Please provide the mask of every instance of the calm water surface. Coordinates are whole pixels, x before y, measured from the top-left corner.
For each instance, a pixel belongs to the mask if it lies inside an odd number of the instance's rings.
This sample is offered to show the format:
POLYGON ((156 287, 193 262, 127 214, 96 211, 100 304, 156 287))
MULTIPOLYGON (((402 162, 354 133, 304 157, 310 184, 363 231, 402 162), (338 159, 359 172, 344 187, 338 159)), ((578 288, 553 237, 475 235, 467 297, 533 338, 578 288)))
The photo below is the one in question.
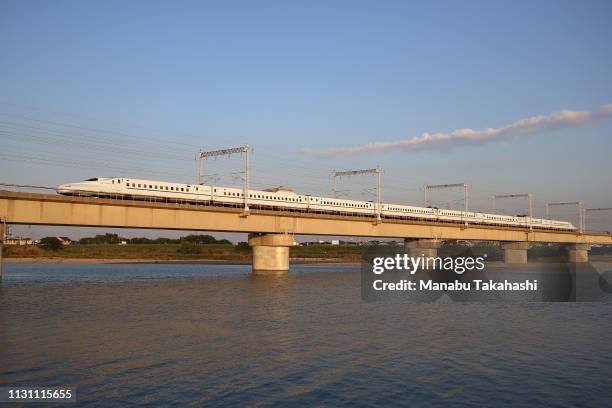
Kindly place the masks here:
POLYGON ((77 385, 79 406, 171 405, 204 406, 266 405, 365 406, 507 406, 610 407, 612 398, 612 304, 597 303, 469 304, 456 303, 410 304, 363 301, 360 296, 360 274, 357 266, 297 266, 285 277, 251 277, 249 265, 36 265, 8 264, 0 292, 0 382, 4 385, 77 385))

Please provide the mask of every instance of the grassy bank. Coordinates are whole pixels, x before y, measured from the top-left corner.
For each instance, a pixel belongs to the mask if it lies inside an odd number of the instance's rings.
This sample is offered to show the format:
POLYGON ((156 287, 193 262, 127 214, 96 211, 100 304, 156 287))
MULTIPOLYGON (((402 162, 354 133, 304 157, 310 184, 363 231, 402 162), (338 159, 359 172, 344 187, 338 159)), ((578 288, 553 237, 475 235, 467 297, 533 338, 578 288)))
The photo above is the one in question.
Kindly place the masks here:
MULTIPOLYGON (((98 259, 176 261, 185 260, 222 260, 251 261, 251 251, 249 247, 226 244, 184 244, 170 243, 168 244, 130 244, 126 245, 108 244, 75 244, 64 247, 59 250, 46 250, 38 246, 4 246, 4 258, 46 258, 69 259, 98 259)), ((290 247, 290 257, 294 259, 323 259, 360 260, 362 247, 355 245, 313 245, 290 247)), ((438 251, 438 255, 442 257, 471 256, 477 257, 486 254, 489 261, 498 261, 503 260, 503 250, 499 247, 467 247, 445 246, 438 251)), ((552 247, 534 247, 529 250, 529 259, 545 259, 551 261, 561 261, 565 259, 566 251, 561 245, 552 247)), ((590 255, 612 255, 612 248, 593 248, 590 255)))
MULTIPOLYGON (((7 258, 54 258, 77 259, 113 259, 140 260, 144 259, 157 260, 236 260, 246 261, 251 259, 251 249, 228 244, 206 244, 192 245, 170 244, 130 244, 126 245, 104 244, 73 244, 58 250, 46 250, 36 246, 5 246, 3 255, 7 258)), ((297 258, 315 259, 319 258, 330 259, 345 259, 356 260, 360 258, 360 247, 353 245, 340 245, 334 246, 322 245, 320 246, 294 247, 290 248, 290 257, 297 258)))

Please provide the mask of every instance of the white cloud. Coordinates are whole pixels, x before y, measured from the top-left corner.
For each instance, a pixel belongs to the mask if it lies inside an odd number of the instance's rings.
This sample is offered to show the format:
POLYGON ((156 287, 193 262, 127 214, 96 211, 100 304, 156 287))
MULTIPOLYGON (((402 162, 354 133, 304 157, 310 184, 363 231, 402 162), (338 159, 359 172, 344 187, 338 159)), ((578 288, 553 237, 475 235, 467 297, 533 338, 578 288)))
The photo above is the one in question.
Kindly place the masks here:
POLYGON ((339 156, 352 155, 370 152, 393 150, 418 151, 438 151, 447 150, 454 147, 470 145, 477 145, 549 131, 586 126, 600 120, 612 117, 612 104, 603 105, 597 112, 563 110, 547 115, 541 115, 519 120, 499 128, 488 128, 479 130, 469 129, 459 129, 449 132, 430 133, 426 132, 414 137, 395 141, 387 141, 373 142, 363 145, 321 149, 312 149, 308 148, 302 149, 302 154, 325 156, 339 156))

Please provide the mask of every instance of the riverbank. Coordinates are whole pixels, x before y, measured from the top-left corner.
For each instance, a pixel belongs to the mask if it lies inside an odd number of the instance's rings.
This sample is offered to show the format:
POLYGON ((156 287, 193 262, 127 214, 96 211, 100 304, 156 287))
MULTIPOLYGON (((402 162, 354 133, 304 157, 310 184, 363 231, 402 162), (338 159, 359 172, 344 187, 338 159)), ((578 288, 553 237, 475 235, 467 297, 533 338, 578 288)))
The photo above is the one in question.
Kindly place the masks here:
MULTIPOLYGON (((133 244, 123 245, 101 244, 73 244, 58 250, 47 250, 37 246, 4 246, 3 259, 8 263, 64 263, 97 264, 154 263, 190 263, 213 264, 217 263, 250 264, 252 260, 251 248, 243 245, 221 244, 202 244, 185 246, 180 244, 133 244)), ((362 246, 345 244, 343 245, 320 245, 298 246, 290 247, 290 263, 301 263, 360 263, 362 246)), ((489 263, 503 260, 503 251, 498 247, 469 247, 450 246, 441 248, 438 252, 439 256, 486 256, 489 263)), ((531 262, 538 260, 549 262, 566 262, 566 253, 563 247, 535 247, 529 250, 528 256, 531 262)), ((612 254, 609 248, 593 248, 590 252, 591 260, 610 261, 612 254)))
MULTIPOLYGON (((101 244, 73 244, 57 250, 49 250, 36 246, 5 246, 3 253, 5 259, 27 262, 41 262, 48 263, 52 262, 103 263, 148 262, 221 262, 226 261, 250 263, 252 256, 250 247, 246 246, 227 244, 193 244, 189 245, 173 244, 133 244, 123 245, 101 244)), ((354 245, 314 245, 290 247, 290 257, 294 260, 360 260, 361 247, 354 245)))
MULTIPOLYGON (((139 259, 113 259, 91 258, 71 258, 49 257, 24 257, 20 258, 4 258, 3 262, 11 264, 30 264, 34 263, 43 264, 234 264, 250 264, 250 261, 238 260, 208 259, 165 260, 139 259)), ((359 265, 361 262, 352 259, 334 258, 290 258, 290 264, 315 264, 320 266, 341 264, 344 265, 359 265)))

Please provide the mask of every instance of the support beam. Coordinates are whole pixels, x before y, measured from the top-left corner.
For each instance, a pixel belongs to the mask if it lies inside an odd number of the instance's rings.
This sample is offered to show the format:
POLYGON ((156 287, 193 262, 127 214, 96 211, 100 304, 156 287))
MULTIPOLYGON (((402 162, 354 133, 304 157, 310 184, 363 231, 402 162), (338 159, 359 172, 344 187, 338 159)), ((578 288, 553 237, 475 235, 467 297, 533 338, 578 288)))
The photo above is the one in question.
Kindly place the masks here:
POLYGON ((588 262, 588 251, 591 249, 591 245, 585 244, 570 244, 567 246, 568 256, 568 262, 573 263, 584 263, 588 262))
POLYGON ((253 253, 252 268, 253 273, 263 273, 261 274, 272 273, 287 272, 289 269, 289 247, 294 246, 294 239, 293 235, 287 234, 258 234, 250 234, 248 240, 249 244, 252 248, 253 253))
POLYGON ((506 242, 501 245, 504 252, 504 261, 506 264, 517 265, 524 265, 528 263, 527 252, 530 246, 530 242, 506 242))
POLYGON ((416 239, 406 238, 404 241, 404 246, 409 252, 411 256, 416 257, 422 256, 429 257, 437 257, 437 250, 441 245, 441 240, 435 239, 416 239))

